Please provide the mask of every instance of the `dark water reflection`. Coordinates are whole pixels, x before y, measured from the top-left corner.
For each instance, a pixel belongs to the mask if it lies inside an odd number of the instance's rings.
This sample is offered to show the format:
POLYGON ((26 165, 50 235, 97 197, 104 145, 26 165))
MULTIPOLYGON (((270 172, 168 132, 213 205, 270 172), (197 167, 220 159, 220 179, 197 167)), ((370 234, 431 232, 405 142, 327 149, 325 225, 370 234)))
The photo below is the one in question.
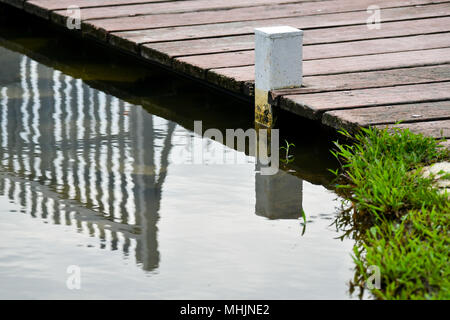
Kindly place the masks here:
POLYGON ((37 36, 7 25, 0 33, 0 158, 0 227, 5 238, 0 251, 0 278, 4 288, 0 290, 1 297, 194 298, 348 298, 346 283, 351 277, 350 241, 335 240, 336 232, 329 226, 335 214, 335 195, 318 184, 330 182, 326 169, 332 163, 326 155, 327 146, 316 146, 321 137, 292 138, 296 143, 296 161, 273 176, 259 176, 254 158, 209 139, 203 139, 192 132, 193 120, 202 120, 206 128, 248 128, 254 125, 248 105, 191 84, 187 81, 167 76, 166 72, 129 65, 125 58, 119 64, 104 57, 89 66, 92 59, 79 52, 74 54, 70 43, 50 38, 46 43, 26 41, 37 36), (65 289, 65 267, 73 262, 88 270, 87 284, 80 293, 65 289), (203 165, 192 165, 192 145, 202 143, 205 151, 203 165), (299 218, 302 208, 307 212, 309 222, 306 233, 302 238, 299 218), (49 225, 32 225, 16 212, 21 212, 49 225), (218 159, 241 159, 240 165, 219 165, 218 159), (74 250, 76 247, 101 249, 96 253, 74 250), (30 267, 33 281, 20 276, 30 267), (122 258, 114 261, 108 252, 118 252, 122 258), (62 43, 67 45, 65 52, 53 51, 62 43), (145 273, 141 274, 128 264, 130 260, 145 273), (33 259, 46 262, 46 267, 38 266, 33 259), (52 253, 48 253, 47 241, 52 241, 52 253))

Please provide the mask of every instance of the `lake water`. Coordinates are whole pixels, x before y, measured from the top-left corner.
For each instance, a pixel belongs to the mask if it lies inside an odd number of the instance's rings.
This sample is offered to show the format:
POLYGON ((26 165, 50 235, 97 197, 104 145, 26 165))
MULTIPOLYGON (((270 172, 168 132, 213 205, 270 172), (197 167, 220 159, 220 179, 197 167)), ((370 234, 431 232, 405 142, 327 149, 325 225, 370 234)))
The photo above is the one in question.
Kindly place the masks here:
POLYGON ((251 104, 238 101, 157 69, 131 62, 127 57, 103 54, 102 49, 92 50, 92 45, 69 39, 43 27, 19 26, 9 22, 0 26, 0 233, 0 298, 102 299, 281 299, 350 298, 348 284, 355 272, 351 256, 353 241, 336 239, 340 234, 331 225, 339 209, 337 196, 322 185, 331 182, 326 169, 334 165, 328 153, 329 136, 318 128, 296 128, 297 134, 289 138, 295 141, 295 161, 272 176, 260 176, 253 157, 193 133, 194 120, 202 120, 204 128, 251 128, 253 124, 251 104), (81 289, 68 289, 69 266, 80 268, 81 289), (192 147, 199 144, 203 146, 204 164, 192 164, 192 147), (240 160, 240 164, 216 163, 223 158, 240 160), (303 234, 301 209, 306 213, 307 223, 303 234))

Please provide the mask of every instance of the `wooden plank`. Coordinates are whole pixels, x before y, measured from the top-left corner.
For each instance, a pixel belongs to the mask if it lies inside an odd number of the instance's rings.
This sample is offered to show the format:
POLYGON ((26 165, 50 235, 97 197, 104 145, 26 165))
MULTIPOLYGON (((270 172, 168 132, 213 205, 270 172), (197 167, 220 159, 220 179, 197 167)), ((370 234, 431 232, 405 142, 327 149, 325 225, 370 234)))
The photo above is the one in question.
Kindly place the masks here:
MULTIPOLYGON (((226 23, 181 27, 119 32, 114 32, 110 33, 110 43, 119 47, 137 52, 137 45, 144 43, 172 41, 175 40, 209 38, 221 36, 253 34, 255 28, 263 26, 270 27, 268 26, 288 25, 300 28, 304 30, 315 28, 334 27, 350 25, 364 25, 359 31, 360 34, 370 32, 376 33, 378 31, 370 30, 366 27, 367 15, 367 11, 352 12, 299 17, 226 23)), ((415 19, 431 17, 441 17, 448 16, 450 9, 450 3, 442 3, 444 4, 426 5, 418 7, 406 7, 386 9, 383 10, 383 22, 415 19)))
MULTIPOLYGON (((115 6, 119 6, 124 4, 124 0, 28 0, 24 5, 24 9, 28 12, 46 19, 49 19, 51 12, 57 10, 62 10, 66 11, 69 6, 77 6, 82 9, 85 8, 93 8, 109 6, 113 7, 115 6)), ((135 4, 152 3, 159 3, 167 1, 186 1, 184 0, 126 0, 127 5, 135 4)))
MULTIPOLYGON (((248 0, 244 1, 240 0, 229 0, 225 1, 221 0, 187 0, 182 2, 170 1, 172 2, 142 4, 114 6, 98 8, 87 8, 80 10, 84 20, 130 16, 145 15, 150 15, 174 13, 197 12, 215 10, 224 10, 236 8, 254 7, 263 5, 284 4, 306 2, 319 2, 323 0, 279 0, 275 1, 271 0, 248 0)), ((67 17, 68 15, 65 10, 55 10, 55 13, 61 16, 67 17)))
POLYGON ((169 2, 184 1, 182 0, 28 0, 26 4, 33 6, 39 6, 48 10, 52 10, 65 9, 69 6, 73 5, 82 8, 89 8, 107 6, 115 6, 137 4, 150 3, 165 2, 169 2))
MULTIPOLYGON (((365 25, 346 27, 328 28, 312 30, 307 30, 304 35, 304 45, 335 43, 341 41, 365 40, 371 37, 374 39, 422 34, 428 34, 448 31, 450 24, 450 17, 443 18, 436 18, 386 23, 385 22, 380 30, 368 30, 365 25)), ((247 50, 254 48, 254 35, 245 35, 243 36, 236 36, 164 42, 143 44, 141 48, 141 54, 146 58, 153 61, 167 65, 171 65, 173 57, 192 55, 247 50)))
POLYGON ((325 59, 304 61, 304 76, 310 75, 333 74, 367 71, 384 70, 407 67, 415 67, 450 63, 450 48, 442 48, 440 49, 435 49, 388 53, 373 55, 359 56, 325 59))
MULTIPOLYGON (((120 17, 87 21, 83 26, 83 32, 99 38, 105 38, 108 32, 140 30, 157 28, 198 25, 205 24, 231 22, 292 17, 319 14, 345 12, 366 10, 367 7, 373 4, 373 0, 331 0, 318 3, 314 2, 310 2, 291 4, 238 8, 226 10, 193 12, 172 14, 144 15, 128 17, 120 17)), ((415 0, 411 1, 399 0, 386 0, 378 4, 381 9, 387 8, 444 2, 449 0, 415 0)))
POLYGON ((306 30, 304 37, 305 44, 322 44, 342 42, 346 41, 365 40, 385 38, 406 36, 426 34, 442 32, 448 32, 450 29, 447 23, 450 17, 430 17, 423 19, 412 14, 410 17, 415 20, 394 21, 390 22, 383 20, 381 29, 368 29, 366 24, 355 25, 351 26, 335 26, 306 30))
POLYGON ((439 120, 450 119, 450 101, 442 101, 438 102, 399 105, 373 107, 343 110, 328 111, 323 114, 322 123, 337 129, 341 129, 354 130, 359 127, 365 127, 384 124, 394 124, 400 121, 404 123, 419 122, 434 120, 439 120))
POLYGON ((439 83, 420 84, 378 88, 343 91, 286 96, 281 97, 280 102, 280 108, 290 111, 302 116, 312 119, 320 119, 322 113, 328 111, 342 109, 346 109, 397 104, 407 104, 445 100, 450 100, 450 82, 437 82, 439 83))
MULTIPOLYGON (((229 51, 233 51, 253 49, 254 47, 254 35, 246 35, 244 36, 238 36, 215 38, 211 38, 191 40, 167 42, 146 44, 142 45, 140 52, 143 57, 149 60, 170 66, 172 65, 172 59, 177 56, 211 53, 217 53, 229 51)), ((450 18, 448 18, 448 22, 450 23, 450 18)))
MULTIPOLYGON (((237 8, 228 10, 208 11, 169 14, 149 15, 92 20, 87 20, 83 26, 83 32, 97 38, 105 38, 109 32, 142 30, 161 28, 166 28, 207 24, 243 21, 267 19, 304 15, 299 12, 299 8, 302 4, 294 5, 275 5, 267 7, 265 6, 245 8, 237 8)), ((64 23, 65 19, 54 19, 58 23, 64 23)), ((304 3, 310 5, 312 3, 304 3)))
POLYGON ((277 90, 271 91, 271 101, 276 102, 279 96, 293 95, 334 91, 361 89, 381 87, 387 87, 408 84, 415 84, 450 81, 450 65, 446 64, 445 65, 387 70, 366 72, 348 73, 344 74, 317 76, 306 76, 303 80, 303 85, 301 88, 277 90))
POLYGON ((442 120, 440 121, 434 121, 424 122, 410 123, 391 125, 383 125, 375 126, 381 129, 388 127, 389 129, 394 127, 404 129, 410 129, 412 132, 425 135, 426 136, 430 136, 436 138, 450 138, 450 120, 442 120))
POLYGON ((241 93, 245 92, 245 83, 248 83, 254 81, 254 66, 249 66, 247 67, 228 68, 222 69, 213 69, 208 71, 206 75, 206 80, 213 84, 231 91, 241 93))
MULTIPOLYGON (((437 65, 450 63, 450 48, 444 48, 442 49, 435 49, 403 52, 397 53, 390 53, 375 55, 349 57, 317 60, 311 60, 303 62, 304 76, 335 74, 341 74, 353 72, 387 70, 391 69, 416 67, 437 65)), ((252 83, 254 80, 254 66, 212 69, 207 72, 206 77, 207 81, 217 85, 222 85, 227 81, 232 82, 231 88, 243 88, 243 83, 252 83)))
MULTIPOLYGON (((400 52, 428 49, 450 47, 450 33, 442 33, 440 34, 424 35, 396 38, 359 41, 329 44, 304 46, 303 53, 303 57, 304 61, 318 59, 364 55, 371 55, 379 53, 400 52)), ((232 67, 254 65, 254 50, 251 51, 243 51, 222 53, 199 55, 176 58, 173 63, 174 69, 191 74, 199 74, 207 70, 215 68, 232 67)))

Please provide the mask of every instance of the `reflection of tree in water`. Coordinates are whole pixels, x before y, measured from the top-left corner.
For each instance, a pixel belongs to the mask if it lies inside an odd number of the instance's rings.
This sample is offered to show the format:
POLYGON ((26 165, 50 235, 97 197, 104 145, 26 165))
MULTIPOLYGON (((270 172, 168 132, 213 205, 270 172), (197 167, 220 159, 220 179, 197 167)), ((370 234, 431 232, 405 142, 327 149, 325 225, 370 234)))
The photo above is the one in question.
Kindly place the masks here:
POLYGON ((1 169, 0 193, 19 203, 32 216, 57 224, 75 225, 79 232, 85 232, 100 239, 100 248, 120 249, 129 256, 130 248, 134 247, 136 260, 147 272, 158 268, 159 258, 157 239, 157 225, 163 184, 167 174, 168 158, 172 146, 171 139, 176 126, 174 122, 162 121, 162 127, 154 128, 155 116, 147 113, 140 107, 130 105, 92 89, 82 82, 45 67, 25 57, 0 49, 10 55, 7 70, 2 73, 19 75, 19 81, 9 82, 1 88, 0 119, 0 151, 1 169), (159 164, 155 159, 159 157, 159 164))

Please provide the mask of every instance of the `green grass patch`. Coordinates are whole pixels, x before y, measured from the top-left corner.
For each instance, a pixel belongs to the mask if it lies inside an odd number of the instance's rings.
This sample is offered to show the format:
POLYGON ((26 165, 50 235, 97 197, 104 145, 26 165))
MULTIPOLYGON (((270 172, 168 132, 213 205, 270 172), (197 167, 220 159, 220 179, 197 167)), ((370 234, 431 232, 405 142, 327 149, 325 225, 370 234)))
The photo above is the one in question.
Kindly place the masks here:
POLYGON ((413 133, 408 130, 390 129, 381 130, 370 128, 353 135, 345 131, 340 132, 353 142, 349 144, 336 143, 337 150, 332 153, 340 161, 342 169, 335 172, 338 178, 337 191, 346 201, 346 207, 336 221, 336 225, 344 232, 344 236, 352 236, 356 241, 353 258, 356 265, 356 273, 352 283, 351 290, 368 282, 372 274, 367 272, 370 266, 376 266, 380 269, 381 287, 370 290, 376 297, 382 299, 450 299, 449 273, 449 245, 450 239, 449 226, 450 204, 447 193, 439 192, 434 185, 433 177, 424 178, 421 173, 423 166, 449 158, 449 152, 434 139, 413 133))

